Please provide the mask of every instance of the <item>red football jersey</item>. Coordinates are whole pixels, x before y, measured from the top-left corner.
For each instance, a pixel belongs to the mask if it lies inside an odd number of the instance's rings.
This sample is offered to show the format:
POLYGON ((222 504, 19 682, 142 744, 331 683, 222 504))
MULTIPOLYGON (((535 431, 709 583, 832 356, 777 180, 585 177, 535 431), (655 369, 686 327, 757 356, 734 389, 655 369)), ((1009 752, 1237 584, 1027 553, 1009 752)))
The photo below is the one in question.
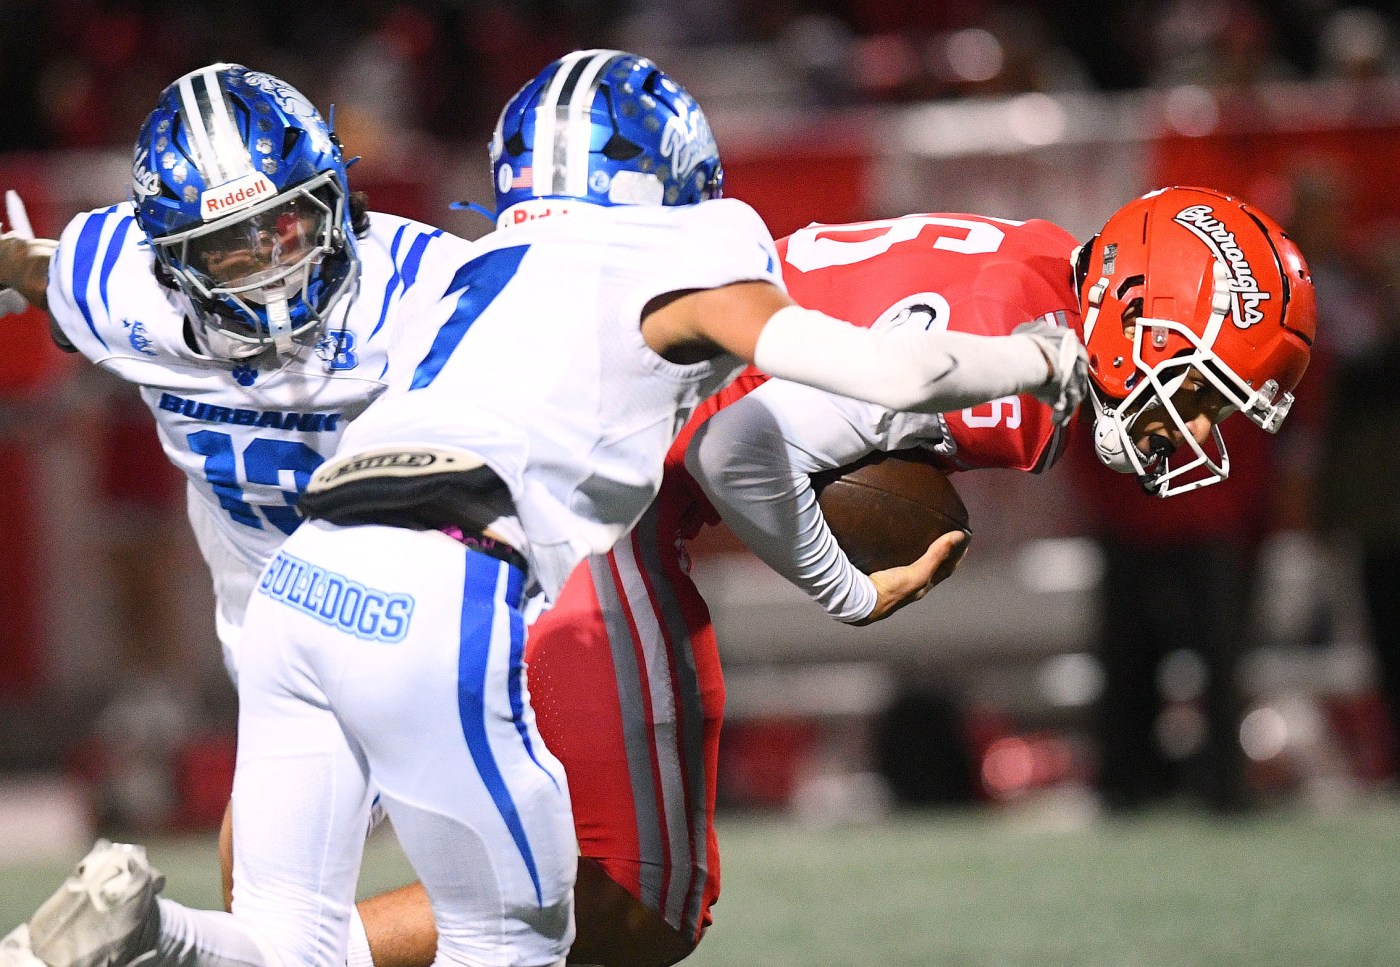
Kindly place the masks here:
MULTIPOLYGON (((1018 325, 1043 317, 1082 332, 1070 261, 1076 239, 1060 227, 1042 220, 1018 222, 967 214, 920 214, 841 225, 811 225, 777 242, 791 298, 802 305, 864 327, 907 312, 925 314, 928 326, 981 335, 1008 335, 1018 325)), ((996 467, 1038 472, 1050 466, 1061 454, 1067 433, 1053 426, 1050 407, 1026 394, 944 414, 957 451, 938 460, 948 470, 996 467)), ((698 408, 670 451, 662 498, 681 518, 675 522, 686 538, 718 518, 700 489, 684 470, 684 452, 697 426, 716 411, 760 385, 766 376, 750 367, 735 382, 698 408)))
MULTIPOLYGON (((1070 256, 1076 242, 1066 231, 1046 221, 1015 222, 964 214, 924 214, 844 225, 810 225, 778 243, 784 262, 784 278, 793 299, 800 304, 865 327, 901 313, 921 313, 929 317, 929 326, 980 335, 1007 335, 1020 324, 1044 317, 1080 332, 1079 306, 1072 279, 1070 256)), ((995 467, 1041 472, 1060 455, 1064 433, 1055 433, 1050 407, 1025 394, 944 415, 957 448, 944 467, 950 470, 995 467)))

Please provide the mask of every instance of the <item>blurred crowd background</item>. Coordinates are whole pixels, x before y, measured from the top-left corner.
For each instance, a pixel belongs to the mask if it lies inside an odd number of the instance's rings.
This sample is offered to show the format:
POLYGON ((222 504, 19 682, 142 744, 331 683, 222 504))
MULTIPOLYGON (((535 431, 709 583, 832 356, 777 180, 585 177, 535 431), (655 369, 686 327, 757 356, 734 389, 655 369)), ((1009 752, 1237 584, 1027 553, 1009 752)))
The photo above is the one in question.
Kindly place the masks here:
POLYGON ((1396 53, 1386 3, 1341 4, 1331 0, 1117 0, 771 0, 518 0, 490 3, 468 0, 399 4, 354 0, 304 0, 293 4, 256 0, 233 5, 180 2, 105 3, 94 0, 6 0, 0 72, 9 107, 0 123, 0 150, 124 147, 166 79, 237 52, 295 83, 318 104, 338 103, 379 138, 427 136, 453 142, 487 137, 500 105, 543 63, 578 46, 613 45, 662 57, 699 51, 747 68, 725 77, 689 77, 701 87, 721 84, 752 100, 780 93, 782 104, 814 109, 857 104, 888 104, 1033 91, 1124 90, 1184 83, 1225 85, 1289 79, 1379 76, 1394 70, 1396 53))
MULTIPOLYGON (((1161 183, 1204 184, 1245 196, 1287 226, 1310 261, 1319 293, 1319 344, 1292 416, 1279 437, 1227 423, 1234 473, 1226 484, 1176 501, 1152 502, 1085 459, 1083 441, 1044 479, 988 470, 955 479, 973 514, 974 550, 955 579, 896 620, 860 631, 832 626, 718 532, 696 547, 697 570, 710 595, 731 680, 721 793, 729 806, 790 809, 819 818, 860 818, 896 804, 1003 804, 1058 794, 1096 814, 1177 802, 1227 815, 1300 799, 1324 807, 1395 786, 1400 694, 1400 515, 1393 419, 1400 419, 1400 23, 1391 4, 1304 0, 648 0, 206 3, 0 0, 0 187, 23 191, 38 232, 55 236, 75 212, 125 198, 133 135, 163 87, 185 71, 222 59, 283 75, 333 116, 373 204, 474 237, 490 223, 448 203, 491 200, 484 146, 502 103, 547 61, 575 47, 617 46, 651 56, 694 92, 710 116, 728 169, 727 192, 755 205, 778 236, 804 225, 937 210, 1052 219, 1085 239, 1121 203, 1161 183)), ((41 313, 6 320, 0 382, 0 814, 1 856, 34 847, 36 827, 85 845, 89 831, 207 828, 221 815, 231 774, 234 700, 218 658, 208 581, 184 520, 183 484, 164 460, 135 391, 50 348, 41 313)))

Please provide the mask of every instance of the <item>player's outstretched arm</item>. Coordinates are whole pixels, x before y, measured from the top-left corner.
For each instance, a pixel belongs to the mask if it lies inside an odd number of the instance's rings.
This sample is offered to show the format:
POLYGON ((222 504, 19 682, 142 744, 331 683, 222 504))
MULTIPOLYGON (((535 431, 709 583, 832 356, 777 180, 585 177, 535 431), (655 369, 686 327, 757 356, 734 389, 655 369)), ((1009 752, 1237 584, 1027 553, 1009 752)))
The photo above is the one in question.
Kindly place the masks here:
POLYGON ((772 375, 898 410, 932 413, 964 408, 1007 396, 1031 393, 1055 406, 1061 422, 1068 419, 1083 392, 1084 372, 1078 361, 1084 351, 1072 333, 1035 332, 992 337, 906 326, 887 331, 861 328, 796 305, 775 285, 757 280, 698 290, 677 296, 648 315, 642 327, 650 348, 666 356, 680 348, 714 346, 754 363, 772 375))
POLYGON ((47 309, 47 284, 49 264, 58 243, 54 239, 36 239, 29 224, 26 211, 17 193, 11 190, 6 192, 6 221, 9 230, 0 234, 0 316, 24 311, 30 304, 47 309))

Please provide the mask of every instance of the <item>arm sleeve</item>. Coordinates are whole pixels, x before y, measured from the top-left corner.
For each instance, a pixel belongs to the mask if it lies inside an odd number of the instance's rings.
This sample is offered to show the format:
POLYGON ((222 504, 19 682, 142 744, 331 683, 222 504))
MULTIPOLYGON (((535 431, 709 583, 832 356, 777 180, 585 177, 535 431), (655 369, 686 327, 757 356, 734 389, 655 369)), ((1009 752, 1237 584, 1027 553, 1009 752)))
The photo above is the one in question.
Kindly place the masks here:
POLYGON ((755 347, 755 364, 769 374, 899 410, 942 412, 978 405, 998 398, 1040 390, 1050 379, 1047 361, 1035 342, 1027 336, 983 336, 904 325, 888 329, 862 329, 809 309, 791 305, 776 312, 763 327, 755 347))
POLYGON ((727 524, 758 557, 819 604, 831 617, 848 622, 868 617, 876 602, 876 591, 869 578, 854 567, 837 543, 821 511, 809 477, 812 473, 849 464, 875 450, 892 449, 941 438, 937 419, 909 420, 876 406, 774 379, 713 416, 698 429, 687 452, 687 467, 727 524))

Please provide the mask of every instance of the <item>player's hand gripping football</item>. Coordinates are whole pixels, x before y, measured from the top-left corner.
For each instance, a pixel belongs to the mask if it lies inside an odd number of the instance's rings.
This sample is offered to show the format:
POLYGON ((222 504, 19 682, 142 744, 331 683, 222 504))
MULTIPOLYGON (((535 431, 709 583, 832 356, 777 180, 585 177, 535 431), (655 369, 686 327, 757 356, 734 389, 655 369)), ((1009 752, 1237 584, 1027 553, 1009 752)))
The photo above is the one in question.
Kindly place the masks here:
POLYGON ((0 316, 23 312, 30 304, 18 287, 34 283, 42 287, 43 282, 33 280, 37 267, 34 261, 36 256, 42 260, 42 267, 46 276, 47 262, 58 244, 52 240, 35 238, 25 207, 17 192, 6 190, 6 221, 8 229, 0 233, 0 316))
POLYGON ((1087 352, 1078 336, 1072 329, 1055 325, 1043 319, 1018 325, 1012 332, 1028 336, 1037 343, 1050 369, 1049 379, 1034 395, 1040 400, 1052 406, 1056 426, 1063 426, 1072 418, 1087 390, 1087 352))
POLYGON ((967 550, 968 535, 962 531, 952 531, 937 538, 920 558, 908 565, 875 572, 869 575, 877 591, 877 602, 871 613, 863 619, 850 623, 856 626, 865 626, 885 618, 909 604, 922 599, 937 585, 952 575, 967 550))

